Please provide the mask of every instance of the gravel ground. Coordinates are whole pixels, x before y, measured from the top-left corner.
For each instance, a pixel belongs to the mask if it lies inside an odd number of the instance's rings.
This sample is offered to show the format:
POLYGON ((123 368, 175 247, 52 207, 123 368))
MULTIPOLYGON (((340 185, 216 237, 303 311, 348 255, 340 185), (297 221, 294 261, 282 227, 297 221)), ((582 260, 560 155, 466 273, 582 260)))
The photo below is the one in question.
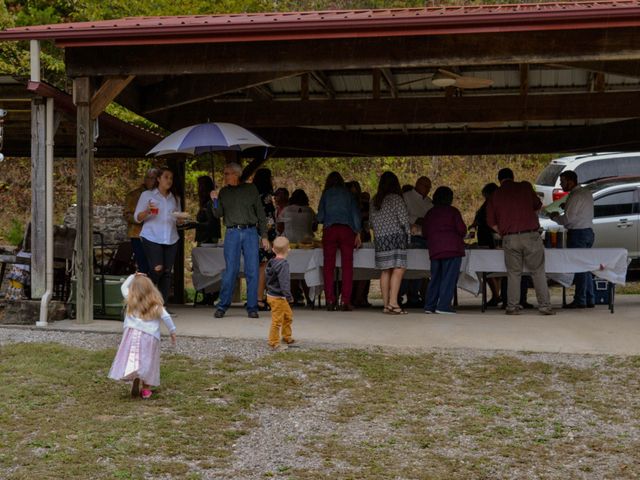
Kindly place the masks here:
MULTIPOLYGON (((256 426, 234 444, 233 460, 227 469, 214 471, 199 471, 204 479, 236 479, 291 478, 287 472, 304 471, 325 471, 329 478, 340 478, 348 471, 361 479, 351 466, 333 462, 329 469, 321 454, 307 451, 302 456, 298 450, 314 438, 338 435, 345 444, 360 444, 364 442, 383 442, 394 433, 390 424, 392 417, 379 417, 372 421, 359 419, 346 423, 335 423, 332 415, 340 404, 348 400, 348 392, 331 395, 323 394, 322 385, 309 385, 309 394, 313 396, 313 402, 289 411, 270 407, 250 413, 256 426)), ((639 478, 640 468, 626 472, 630 475, 616 476, 611 473, 637 461, 624 455, 602 455, 597 459, 591 459, 589 470, 580 472, 581 456, 556 460, 562 468, 558 471, 536 469, 536 465, 514 465, 492 473, 496 478, 639 478)), ((198 359, 221 359, 228 356, 235 356, 249 362, 271 354, 262 341, 180 337, 174 349, 167 341, 162 342, 163 351, 170 351, 198 359)), ((24 327, 0 327, 0 345, 21 342, 53 342, 80 348, 95 350, 117 347, 120 338, 119 334, 53 331, 24 327)), ((441 350, 435 352, 444 355, 462 368, 477 360, 498 355, 507 355, 526 362, 540 362, 579 369, 597 369, 605 364, 611 357, 589 355, 535 354, 465 350, 441 350)), ((626 435, 627 441, 640 446, 640 431, 637 419, 631 418, 628 430, 619 425, 604 425, 589 427, 588 412, 570 405, 564 412, 548 412, 556 416, 561 415, 566 426, 577 425, 580 437, 601 433, 614 438, 626 435)), ((405 466, 415 464, 418 469, 421 452, 410 445, 400 441, 388 450, 405 466)), ((472 439, 461 438, 447 447, 441 454, 453 458, 461 458, 478 447, 472 439)), ((434 409, 429 416, 435 433, 446 433, 448 411, 434 409)), ((302 345, 306 349, 323 349, 364 348, 350 345, 302 345)), ((370 348, 364 350, 406 354, 427 352, 418 350, 370 348)), ((573 442, 573 432, 568 432, 567 440, 573 442)), ((630 407, 626 413, 637 411, 637 401, 635 409, 630 407)), ((391 475, 379 478, 405 478, 391 475)), ((345 376, 354 376, 353 372, 343 372, 345 376)), ((610 380, 605 377, 600 380, 605 383, 610 380)), ((407 418, 411 419, 411 413, 406 411, 407 418)), ((594 453, 585 451, 585 457, 594 453)), ((193 465, 194 471, 198 471, 198 465, 193 465)))

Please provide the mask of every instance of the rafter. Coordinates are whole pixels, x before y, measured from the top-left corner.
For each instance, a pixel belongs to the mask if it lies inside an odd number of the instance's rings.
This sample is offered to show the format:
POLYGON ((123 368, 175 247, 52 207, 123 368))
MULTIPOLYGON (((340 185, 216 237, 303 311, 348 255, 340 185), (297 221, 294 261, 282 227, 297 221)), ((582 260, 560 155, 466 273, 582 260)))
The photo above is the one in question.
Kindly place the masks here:
POLYGON ((300 74, 300 72, 260 72, 254 73, 207 75, 184 75, 177 77, 171 77, 152 86, 148 86, 140 89, 141 99, 140 113, 145 115, 177 107, 196 103, 232 92, 242 90, 267 84, 279 79, 292 77, 300 74))
POLYGON ((172 130, 208 117, 252 127, 358 125, 374 125, 428 123, 458 123, 481 122, 534 121, 566 119, 591 119, 634 118, 639 116, 640 92, 610 92, 606 93, 557 94, 521 95, 470 95, 447 97, 400 98, 394 99, 326 100, 251 102, 246 104, 214 102, 173 110, 169 116, 155 115, 151 119, 172 130))
POLYGON ((570 152, 591 151, 601 148, 608 148, 620 151, 640 151, 640 119, 585 127, 567 127, 559 130, 537 129, 496 132, 492 131, 444 132, 412 133, 408 135, 395 133, 379 134, 303 128, 258 129, 255 131, 277 147, 273 157, 340 156, 446 155, 468 155, 520 153, 525 154, 555 152, 570 152))
POLYGON ((311 72, 312 78, 324 89, 328 98, 332 99, 336 99, 336 93, 335 89, 332 84, 331 79, 326 73, 322 71, 317 71, 315 70, 311 72))
POLYGON ((398 98, 399 94, 397 84, 394 78, 393 74, 389 68, 380 69, 385 80, 393 98, 398 98))

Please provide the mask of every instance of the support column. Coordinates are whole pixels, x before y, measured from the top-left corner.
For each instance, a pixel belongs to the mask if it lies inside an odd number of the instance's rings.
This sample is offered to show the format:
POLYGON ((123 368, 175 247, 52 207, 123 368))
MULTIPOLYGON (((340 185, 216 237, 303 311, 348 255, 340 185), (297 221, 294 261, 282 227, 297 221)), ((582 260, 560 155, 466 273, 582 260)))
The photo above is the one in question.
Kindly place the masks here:
MULTIPOLYGON (((184 304, 185 301, 184 292, 185 243, 185 231, 180 229, 179 234, 178 249, 176 255, 173 272, 173 293, 172 302, 178 304, 184 304)), ((180 159, 172 158, 167 162, 174 174, 174 183, 177 193, 180 197, 182 205, 182 210, 186 212, 185 183, 186 163, 184 159, 180 159)))
POLYGON ((77 323, 85 324, 93 322, 93 197, 94 164, 93 159, 93 123, 91 119, 90 111, 92 94, 91 80, 88 76, 73 79, 74 102, 77 107, 77 216, 76 256, 77 306, 76 318, 77 323))
POLYGON ((45 100, 41 97, 37 97, 31 100, 31 184, 32 188, 31 215, 31 299, 41 299, 46 290, 46 247, 47 243, 46 228, 46 172, 45 149, 45 100))

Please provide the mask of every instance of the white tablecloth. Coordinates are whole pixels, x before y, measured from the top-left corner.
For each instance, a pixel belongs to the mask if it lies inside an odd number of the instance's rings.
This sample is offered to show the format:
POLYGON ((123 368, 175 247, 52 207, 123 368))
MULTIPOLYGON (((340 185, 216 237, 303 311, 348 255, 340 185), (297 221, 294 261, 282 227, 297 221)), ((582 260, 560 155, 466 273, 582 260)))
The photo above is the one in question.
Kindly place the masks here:
MULTIPOLYGON (((547 276, 566 286, 571 284, 574 273, 590 271, 596 276, 617 284, 625 284, 628 261, 628 254, 626 249, 618 248, 596 248, 588 249, 566 248, 564 249, 545 249, 545 269, 547 276)), ((469 258, 468 265, 468 273, 475 272, 492 272, 499 273, 506 272, 503 250, 476 249, 466 251, 469 258)))
MULTIPOLYGON (((215 291, 219 290, 225 266, 224 255, 221 243, 219 246, 211 247, 197 247, 192 250, 192 264, 193 270, 192 279, 194 286, 197 290, 208 290, 215 291)), ((297 249, 290 251, 288 258, 292 278, 297 279, 303 279, 314 250, 305 250, 297 249)), ((244 267, 241 259, 240 272, 243 273, 244 267)))
MULTIPOLYGON (((545 267, 548 276, 566 286, 571 285, 573 273, 590 271, 596 276, 617 284, 624 284, 628 263, 626 250, 618 248, 595 248, 591 249, 545 249, 545 267)), ((506 272, 503 250, 469 249, 463 259, 457 286, 478 295, 480 284, 477 276, 483 272, 506 272)), ((195 247, 192 252, 194 287, 199 290, 206 289, 218 290, 225 267, 223 251, 221 247, 195 247)), ((323 283, 323 255, 321 249, 295 249, 290 251, 288 258, 292 279, 304 279, 309 287, 321 287, 323 283)), ((370 248, 362 248, 354 252, 354 280, 378 279, 381 272, 375 269, 374 250, 370 248)), ((409 249, 408 254, 408 268, 404 278, 425 278, 431 269, 427 251, 422 249, 409 249)), ((336 265, 340 266, 340 256, 338 252, 336 265)))
MULTIPOLYGON (((197 290, 208 289, 218 291, 225 267, 223 248, 219 247, 197 247, 192 250, 192 256, 193 272, 192 279, 194 286, 197 290)), ((323 283, 323 256, 322 249, 292 249, 288 257, 292 279, 304 279, 308 287, 321 287, 323 283)), ((354 280, 378 279, 381 272, 375 268, 374 249, 368 248, 362 248, 354 252, 354 280)), ((424 278, 429 274, 430 264, 427 251, 423 249, 409 249, 408 254, 408 268, 404 277, 410 279, 424 278)), ((467 274, 467 264, 469 257, 464 257, 461 266, 461 274, 457 286, 476 294, 479 290, 479 283, 476 276, 467 274)), ((341 259, 338 251, 336 265, 341 266, 341 259)), ((241 273, 244 266, 241 261, 241 273)))

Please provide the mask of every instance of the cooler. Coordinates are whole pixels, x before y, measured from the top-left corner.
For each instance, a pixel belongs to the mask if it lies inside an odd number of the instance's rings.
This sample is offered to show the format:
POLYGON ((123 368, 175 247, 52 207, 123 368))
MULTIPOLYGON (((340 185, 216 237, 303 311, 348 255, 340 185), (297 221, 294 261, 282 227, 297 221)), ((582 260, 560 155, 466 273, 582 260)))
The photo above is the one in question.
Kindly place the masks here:
MULTIPOLYGON (((94 317, 100 319, 122 320, 123 302, 121 287, 128 275, 94 275, 93 287, 94 303, 93 309, 94 317)), ((76 317, 76 293, 77 283, 75 277, 71 281, 71 293, 67 305, 67 311, 71 319, 76 317)))

